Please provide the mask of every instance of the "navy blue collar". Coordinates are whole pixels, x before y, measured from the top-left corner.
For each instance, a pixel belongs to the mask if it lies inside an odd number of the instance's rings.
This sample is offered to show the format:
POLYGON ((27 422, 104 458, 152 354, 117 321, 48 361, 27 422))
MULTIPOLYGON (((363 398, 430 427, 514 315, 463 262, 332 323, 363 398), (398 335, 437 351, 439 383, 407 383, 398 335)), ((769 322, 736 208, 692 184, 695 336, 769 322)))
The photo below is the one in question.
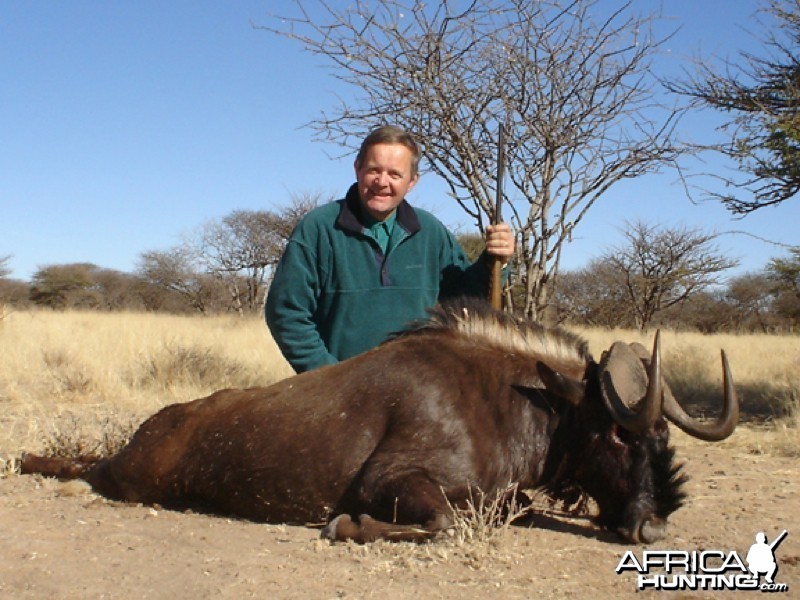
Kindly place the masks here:
MULTIPOLYGON (((353 184, 349 189, 341 206, 341 210, 336 222, 339 227, 347 231, 359 233, 368 225, 364 219, 357 184, 353 184)), ((409 234, 413 234, 421 230, 421 225, 413 208, 404 198, 396 209, 396 225, 400 226, 409 234)))

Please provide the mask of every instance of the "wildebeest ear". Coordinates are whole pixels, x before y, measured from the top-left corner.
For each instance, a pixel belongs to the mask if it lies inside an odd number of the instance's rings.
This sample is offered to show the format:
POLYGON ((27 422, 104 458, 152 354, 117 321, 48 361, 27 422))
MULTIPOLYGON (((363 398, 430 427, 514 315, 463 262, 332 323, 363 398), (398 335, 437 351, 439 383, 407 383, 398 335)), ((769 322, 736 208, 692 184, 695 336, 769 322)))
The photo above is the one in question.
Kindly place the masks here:
POLYGON ((548 391, 560 398, 565 400, 574 405, 581 404, 585 394, 585 384, 581 381, 566 376, 552 369, 547 365, 540 361, 537 365, 538 373, 544 385, 548 391))

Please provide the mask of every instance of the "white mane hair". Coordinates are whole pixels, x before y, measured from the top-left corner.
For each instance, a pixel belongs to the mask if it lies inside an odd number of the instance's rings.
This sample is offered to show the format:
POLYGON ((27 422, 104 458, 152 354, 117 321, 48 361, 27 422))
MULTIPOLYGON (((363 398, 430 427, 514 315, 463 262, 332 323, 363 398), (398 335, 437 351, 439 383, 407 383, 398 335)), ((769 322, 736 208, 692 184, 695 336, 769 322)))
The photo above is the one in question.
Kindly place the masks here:
POLYGON ((587 342, 578 336, 557 327, 547 328, 542 325, 513 315, 509 313, 493 310, 485 301, 465 297, 438 305, 430 311, 430 318, 414 324, 408 331, 400 335, 412 335, 418 332, 437 330, 448 330, 455 331, 479 343, 502 348, 510 352, 529 355, 541 359, 550 358, 557 361, 576 361, 585 362, 591 360, 587 342))

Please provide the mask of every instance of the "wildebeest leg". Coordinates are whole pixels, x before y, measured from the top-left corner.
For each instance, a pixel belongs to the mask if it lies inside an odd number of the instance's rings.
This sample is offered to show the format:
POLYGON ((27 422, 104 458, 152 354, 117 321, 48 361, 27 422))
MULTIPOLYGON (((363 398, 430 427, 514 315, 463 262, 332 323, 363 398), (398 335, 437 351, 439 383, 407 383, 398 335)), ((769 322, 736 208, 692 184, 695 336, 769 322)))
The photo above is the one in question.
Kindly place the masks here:
POLYGON ((363 514, 358 517, 357 521, 353 521, 350 515, 342 514, 330 521, 322 531, 321 536, 332 541, 344 541, 351 540, 357 543, 368 543, 376 540, 421 542, 429 540, 437 534, 440 529, 430 529, 409 525, 405 525, 385 522, 374 519, 367 514, 363 514))
POLYGON ((20 470, 22 474, 39 474, 64 480, 81 479, 86 481, 93 487, 95 491, 110 498, 123 499, 118 486, 109 470, 109 460, 96 457, 80 457, 76 458, 56 457, 45 457, 26 453, 20 457, 20 470))
POLYGON ((383 483, 373 496, 374 500, 364 503, 373 506, 382 514, 391 515, 393 522, 382 521, 365 514, 360 515, 355 523, 348 514, 340 515, 332 520, 322 531, 321 537, 337 541, 353 540, 358 543, 365 543, 381 539, 389 541, 406 541, 421 542, 430 539, 440 531, 453 525, 451 511, 441 487, 423 474, 415 473, 383 483))
POLYGON ((20 461, 20 470, 22 474, 32 474, 36 473, 51 477, 55 477, 61 479, 72 479, 83 478, 88 471, 94 468, 100 459, 91 457, 68 458, 62 457, 46 457, 26 453, 21 456, 20 461))

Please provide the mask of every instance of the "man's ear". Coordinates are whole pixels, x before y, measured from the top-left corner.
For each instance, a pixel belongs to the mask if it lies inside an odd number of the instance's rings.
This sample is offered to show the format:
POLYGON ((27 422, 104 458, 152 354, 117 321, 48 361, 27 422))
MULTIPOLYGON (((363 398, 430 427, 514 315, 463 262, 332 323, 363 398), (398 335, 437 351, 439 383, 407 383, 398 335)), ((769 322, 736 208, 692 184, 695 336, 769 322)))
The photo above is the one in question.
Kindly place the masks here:
POLYGON ((413 188, 419 179, 419 173, 417 172, 412 178, 409 185, 408 190, 409 191, 413 188))
POLYGON ((358 158, 357 157, 354 161, 354 170, 356 177, 357 179, 358 177, 358 173, 360 166, 358 158))

